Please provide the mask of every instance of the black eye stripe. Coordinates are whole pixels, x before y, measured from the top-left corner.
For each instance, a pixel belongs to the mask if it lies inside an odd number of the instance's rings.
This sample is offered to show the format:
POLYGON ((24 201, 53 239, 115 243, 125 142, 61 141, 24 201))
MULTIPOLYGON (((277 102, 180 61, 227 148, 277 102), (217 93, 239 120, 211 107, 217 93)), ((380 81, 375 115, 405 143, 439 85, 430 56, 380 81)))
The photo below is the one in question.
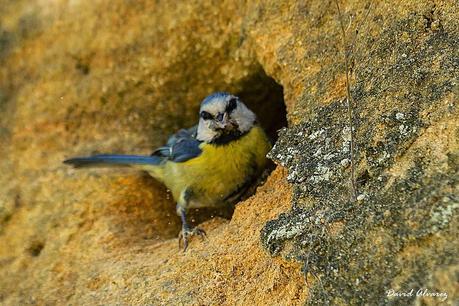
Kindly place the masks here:
POLYGON ((230 99, 226 107, 226 112, 230 113, 231 112, 237 107, 237 99, 235 98, 231 98, 233 99, 230 99))
POLYGON ((213 118, 213 116, 209 113, 206 111, 201 111, 200 113, 200 117, 204 119, 204 120, 208 120, 213 118))

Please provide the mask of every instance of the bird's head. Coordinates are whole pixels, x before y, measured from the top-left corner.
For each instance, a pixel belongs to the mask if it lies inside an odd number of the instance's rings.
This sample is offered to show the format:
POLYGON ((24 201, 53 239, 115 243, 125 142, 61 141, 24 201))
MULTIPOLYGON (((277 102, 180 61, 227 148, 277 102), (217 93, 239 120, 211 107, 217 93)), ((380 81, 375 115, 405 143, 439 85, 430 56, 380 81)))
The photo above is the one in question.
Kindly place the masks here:
POLYGON ((237 97, 228 93, 215 93, 203 99, 200 109, 200 116, 196 139, 209 143, 223 144, 238 138, 248 132, 256 122, 256 115, 237 97))

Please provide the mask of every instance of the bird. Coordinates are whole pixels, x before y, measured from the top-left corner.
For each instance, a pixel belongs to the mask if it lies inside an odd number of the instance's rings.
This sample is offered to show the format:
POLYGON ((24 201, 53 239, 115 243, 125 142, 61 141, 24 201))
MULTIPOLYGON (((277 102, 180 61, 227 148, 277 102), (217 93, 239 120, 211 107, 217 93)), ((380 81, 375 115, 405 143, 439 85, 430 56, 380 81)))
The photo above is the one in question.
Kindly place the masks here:
POLYGON ((190 128, 182 129, 170 136, 165 145, 158 148, 150 155, 133 155, 101 154, 84 157, 78 157, 67 159, 63 163, 79 168, 97 166, 129 166, 145 171, 154 178, 164 184, 170 191, 176 203, 176 211, 181 220, 182 226, 179 235, 179 247, 183 246, 186 252, 191 236, 198 236, 205 237, 205 231, 198 227, 192 227, 186 217, 190 209, 201 208, 224 208, 237 203, 240 199, 259 179, 268 165, 267 154, 271 148, 271 143, 268 137, 258 122, 255 113, 249 109, 239 97, 226 92, 216 92, 203 99, 200 105, 198 124, 190 128))

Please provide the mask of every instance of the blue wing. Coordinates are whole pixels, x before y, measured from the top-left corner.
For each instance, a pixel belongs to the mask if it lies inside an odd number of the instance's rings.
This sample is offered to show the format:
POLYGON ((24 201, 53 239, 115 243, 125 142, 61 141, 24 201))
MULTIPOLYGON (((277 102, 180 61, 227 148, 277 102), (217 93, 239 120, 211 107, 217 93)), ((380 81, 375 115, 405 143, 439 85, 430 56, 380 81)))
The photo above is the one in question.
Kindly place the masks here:
POLYGON ((153 165, 158 165, 167 160, 175 162, 184 162, 200 155, 202 151, 199 146, 201 142, 196 139, 197 126, 187 129, 180 130, 169 138, 165 146, 163 146, 157 149, 149 156, 127 155, 104 154, 85 157, 78 157, 65 160, 64 163, 72 165, 76 168, 84 167, 103 166, 121 166, 142 165, 146 164, 153 165))
POLYGON ((188 160, 196 157, 200 155, 202 151, 199 146, 202 143, 196 139, 197 126, 193 127, 188 129, 184 129, 180 130, 169 138, 165 146, 156 149, 152 154, 152 156, 156 156, 164 158, 171 161, 178 162, 184 162, 188 160))

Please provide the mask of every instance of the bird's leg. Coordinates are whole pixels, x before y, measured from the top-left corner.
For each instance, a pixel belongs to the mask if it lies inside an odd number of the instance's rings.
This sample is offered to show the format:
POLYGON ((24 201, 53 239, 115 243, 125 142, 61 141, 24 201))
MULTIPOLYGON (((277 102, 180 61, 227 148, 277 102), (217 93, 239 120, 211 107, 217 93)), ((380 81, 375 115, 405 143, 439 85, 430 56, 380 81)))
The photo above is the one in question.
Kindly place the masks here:
POLYGON ((184 208, 177 205, 177 211, 180 216, 182 223, 182 229, 180 233, 179 234, 179 248, 181 247, 181 243, 183 239, 183 247, 185 252, 187 250, 189 238, 193 235, 198 235, 202 237, 200 238, 204 238, 206 235, 205 231, 197 227, 191 228, 186 219, 186 212, 184 208))

